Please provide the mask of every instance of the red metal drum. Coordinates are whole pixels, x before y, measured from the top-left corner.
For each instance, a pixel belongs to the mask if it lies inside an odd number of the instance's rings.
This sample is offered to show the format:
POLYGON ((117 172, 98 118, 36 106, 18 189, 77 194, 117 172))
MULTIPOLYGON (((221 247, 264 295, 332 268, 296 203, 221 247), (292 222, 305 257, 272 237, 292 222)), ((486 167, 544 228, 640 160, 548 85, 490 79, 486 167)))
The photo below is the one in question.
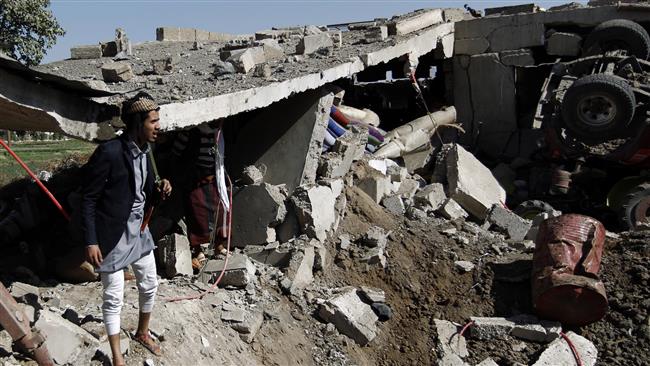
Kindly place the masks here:
POLYGON ((536 240, 536 246, 533 259, 532 290, 533 305, 539 317, 559 321, 564 324, 581 326, 600 320, 606 313, 608 306, 604 285, 598 276, 606 232, 604 226, 597 220, 587 216, 572 214, 567 214, 544 221, 540 226, 536 240))

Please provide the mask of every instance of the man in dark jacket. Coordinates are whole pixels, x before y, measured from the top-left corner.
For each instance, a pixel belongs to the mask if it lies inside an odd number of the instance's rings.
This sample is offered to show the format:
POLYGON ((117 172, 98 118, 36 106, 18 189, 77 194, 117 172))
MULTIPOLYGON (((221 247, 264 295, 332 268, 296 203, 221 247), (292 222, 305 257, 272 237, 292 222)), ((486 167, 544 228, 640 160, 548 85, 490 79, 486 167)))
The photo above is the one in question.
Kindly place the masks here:
POLYGON ((135 339, 155 354, 160 354, 160 348, 150 336, 148 326, 157 288, 156 266, 153 253, 154 243, 148 228, 143 223, 146 206, 150 206, 157 184, 157 190, 165 199, 171 192, 171 186, 166 179, 156 182, 149 155, 149 144, 156 141, 159 128, 159 108, 151 96, 145 93, 140 93, 133 98, 124 102, 122 108, 122 119, 127 126, 121 137, 100 144, 86 165, 87 173, 82 204, 82 227, 86 244, 86 257, 100 275, 103 287, 103 316, 113 356, 113 365, 124 365, 119 343, 120 319, 124 288, 123 270, 131 264, 135 275, 139 292, 140 315, 135 339))

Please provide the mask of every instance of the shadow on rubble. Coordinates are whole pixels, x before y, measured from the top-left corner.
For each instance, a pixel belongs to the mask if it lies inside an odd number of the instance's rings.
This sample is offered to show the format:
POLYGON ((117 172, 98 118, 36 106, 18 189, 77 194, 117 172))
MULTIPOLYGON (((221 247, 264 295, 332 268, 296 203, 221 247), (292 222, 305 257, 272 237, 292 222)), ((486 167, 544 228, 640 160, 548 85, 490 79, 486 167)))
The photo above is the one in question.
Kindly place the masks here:
POLYGON ((531 314, 533 311, 531 299, 530 278, 532 267, 532 260, 517 260, 509 263, 490 263, 489 265, 494 275, 490 293, 494 301, 494 311, 496 316, 501 316, 506 317, 521 314, 531 314))

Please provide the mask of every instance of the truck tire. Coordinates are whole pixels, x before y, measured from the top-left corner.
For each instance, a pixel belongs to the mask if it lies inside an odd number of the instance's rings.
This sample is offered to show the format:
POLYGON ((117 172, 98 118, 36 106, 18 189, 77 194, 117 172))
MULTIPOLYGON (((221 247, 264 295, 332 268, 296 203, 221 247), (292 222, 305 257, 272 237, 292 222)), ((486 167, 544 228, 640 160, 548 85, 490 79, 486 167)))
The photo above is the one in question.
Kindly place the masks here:
POLYGON ((618 76, 607 74, 591 74, 583 77, 574 82, 565 93, 561 106, 562 118, 567 129, 588 144, 596 144, 609 139, 629 125, 634 115, 636 100, 633 92, 626 80, 618 76))
POLYGON ((544 212, 551 213, 555 210, 550 204, 540 200, 529 200, 521 203, 515 208, 514 213, 525 219, 531 220, 537 215, 544 212))
POLYGON ((625 198, 621 206, 621 220, 624 228, 630 230, 635 230, 640 223, 650 224, 650 182, 640 184, 632 189, 628 195, 625 198))
POLYGON ((632 55, 645 60, 650 56, 650 37, 648 33, 642 26, 635 22, 624 19, 613 19, 602 23, 593 29, 587 37, 583 46, 583 56, 592 56, 615 50, 625 50, 628 55, 632 55))

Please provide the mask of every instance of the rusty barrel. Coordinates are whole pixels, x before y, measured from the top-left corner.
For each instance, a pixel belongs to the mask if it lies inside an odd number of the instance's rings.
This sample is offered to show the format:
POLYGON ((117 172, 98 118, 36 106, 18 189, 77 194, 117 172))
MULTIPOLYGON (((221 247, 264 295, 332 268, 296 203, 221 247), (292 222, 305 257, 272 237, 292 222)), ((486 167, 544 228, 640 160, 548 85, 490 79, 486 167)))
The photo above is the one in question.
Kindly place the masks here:
POLYGON ((568 325, 584 325, 597 321, 605 315, 608 305, 604 285, 598 276, 606 232, 604 226, 597 220, 587 216, 572 214, 567 214, 544 221, 540 226, 536 240, 536 246, 533 259, 532 290, 533 305, 538 315, 542 318, 556 320, 568 325))

